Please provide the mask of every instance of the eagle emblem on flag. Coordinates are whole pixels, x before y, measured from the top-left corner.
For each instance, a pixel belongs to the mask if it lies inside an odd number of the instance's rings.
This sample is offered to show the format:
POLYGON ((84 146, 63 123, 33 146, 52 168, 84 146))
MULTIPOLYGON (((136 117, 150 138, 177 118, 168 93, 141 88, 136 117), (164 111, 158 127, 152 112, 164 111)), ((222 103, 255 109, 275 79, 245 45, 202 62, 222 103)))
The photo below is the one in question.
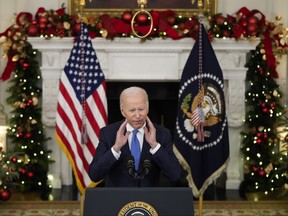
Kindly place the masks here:
POLYGON ((191 92, 185 96, 181 105, 181 108, 183 113, 183 117, 184 127, 187 132, 193 132, 193 139, 197 139, 197 126, 201 123, 203 123, 204 131, 204 136, 208 137, 211 135, 211 131, 205 130, 205 126, 212 126, 220 122, 222 122, 222 118, 224 109, 223 104, 224 106, 224 99, 222 95, 216 87, 211 84, 202 85, 201 91, 193 98, 191 92))

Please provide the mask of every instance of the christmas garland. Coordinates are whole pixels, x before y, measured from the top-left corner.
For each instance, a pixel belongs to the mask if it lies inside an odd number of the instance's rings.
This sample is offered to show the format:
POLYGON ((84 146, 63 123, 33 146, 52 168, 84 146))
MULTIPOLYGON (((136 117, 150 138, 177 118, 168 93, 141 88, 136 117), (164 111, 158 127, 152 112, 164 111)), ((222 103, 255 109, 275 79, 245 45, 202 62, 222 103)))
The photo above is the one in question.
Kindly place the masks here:
MULTIPOLYGON (((1 77, 2 80, 8 80, 15 67, 15 63, 21 59, 25 59, 26 55, 24 47, 28 44, 27 37, 42 37, 46 39, 57 37, 76 37, 80 30, 80 23, 82 18, 78 15, 70 15, 65 12, 65 7, 55 10, 47 10, 41 7, 34 16, 30 13, 24 12, 19 13, 16 18, 14 24, 9 27, 6 31, 0 34, 0 45, 4 45, 4 54, 8 59, 7 65, 1 77)), ((259 36, 264 47, 267 62, 273 71, 272 76, 278 77, 276 70, 276 60, 275 55, 287 53, 288 45, 285 39, 287 32, 282 24, 267 21, 262 13, 257 10, 249 10, 244 7, 236 12, 234 16, 230 15, 224 16, 220 13, 207 17, 207 31, 212 41, 215 38, 235 38, 235 40, 246 39, 252 40, 259 36)), ((151 13, 153 20, 153 30, 146 39, 150 39, 158 37, 165 39, 169 38, 176 40, 187 37, 197 39, 199 24, 197 15, 186 17, 179 15, 175 12, 170 10, 160 11, 152 10, 151 13)), ((108 14, 83 18, 88 25, 90 36, 92 39, 96 37, 103 37, 108 39, 112 39, 116 37, 134 37, 131 28, 131 21, 134 14, 132 11, 126 11, 119 17, 112 17, 108 14)), ((144 35, 149 31, 150 25, 149 17, 145 14, 140 13, 135 19, 135 31, 140 35, 144 35)), ((282 20, 280 16, 277 16, 276 21, 282 20)))

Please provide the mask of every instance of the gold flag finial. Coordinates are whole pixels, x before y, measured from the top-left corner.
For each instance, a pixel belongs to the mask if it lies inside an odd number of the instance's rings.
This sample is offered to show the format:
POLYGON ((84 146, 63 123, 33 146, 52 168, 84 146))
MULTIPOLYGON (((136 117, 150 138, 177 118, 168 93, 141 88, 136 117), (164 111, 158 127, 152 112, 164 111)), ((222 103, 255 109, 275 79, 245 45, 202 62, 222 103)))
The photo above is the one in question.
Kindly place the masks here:
POLYGON ((80 0, 79 4, 80 6, 80 13, 82 17, 83 15, 83 11, 86 3, 85 0, 80 0))
POLYGON ((141 8, 139 9, 144 9, 145 8, 147 4, 147 0, 137 0, 138 6, 139 7, 141 8))
POLYGON ((198 0, 198 9, 202 10, 203 8, 203 1, 202 0, 198 0))

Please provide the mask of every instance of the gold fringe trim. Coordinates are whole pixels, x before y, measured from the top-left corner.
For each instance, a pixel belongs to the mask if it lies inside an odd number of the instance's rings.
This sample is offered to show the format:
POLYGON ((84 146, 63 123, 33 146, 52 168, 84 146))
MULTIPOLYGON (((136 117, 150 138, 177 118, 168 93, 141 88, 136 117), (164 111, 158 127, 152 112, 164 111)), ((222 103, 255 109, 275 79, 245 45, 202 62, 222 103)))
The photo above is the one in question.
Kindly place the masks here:
POLYGON ((200 196, 202 196, 209 185, 219 177, 226 169, 228 165, 229 161, 229 156, 223 165, 217 170, 209 176, 203 184, 203 185, 199 190, 196 186, 193 179, 191 169, 189 165, 182 155, 178 150, 174 144, 173 146, 173 150, 175 154, 183 168, 185 170, 189 173, 188 174, 186 177, 187 180, 189 185, 192 189, 193 195, 197 198, 200 196))

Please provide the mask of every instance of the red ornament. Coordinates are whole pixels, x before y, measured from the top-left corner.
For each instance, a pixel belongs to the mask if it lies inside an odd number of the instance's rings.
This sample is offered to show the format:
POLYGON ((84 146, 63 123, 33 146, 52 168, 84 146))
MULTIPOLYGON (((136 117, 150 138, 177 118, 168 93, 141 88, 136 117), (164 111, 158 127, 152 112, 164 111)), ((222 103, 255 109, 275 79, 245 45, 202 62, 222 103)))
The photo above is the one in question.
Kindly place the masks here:
POLYGON ((96 22, 96 18, 94 17, 89 17, 88 20, 89 24, 94 24, 96 22))
POLYGON ((138 14, 136 17, 136 21, 139 25, 143 25, 147 24, 148 20, 148 16, 146 14, 142 13, 138 14))
POLYGON ((262 109, 263 114, 264 113, 268 113, 269 109, 265 107, 265 108, 262 109))
POLYGON ((178 28, 182 30, 185 29, 185 23, 181 22, 183 23, 180 23, 178 26, 180 27, 178 28))
POLYGON ((75 34, 78 34, 80 32, 81 28, 81 23, 75 23, 74 27, 73 25, 73 30, 75 34))
POLYGON ((223 30, 223 37, 228 37, 229 35, 229 31, 225 30, 223 30))
POLYGON ((264 176, 265 175, 265 171, 263 170, 259 170, 259 174, 260 176, 264 176))
POLYGON ((263 70, 264 69, 260 67, 259 69, 258 67, 258 71, 259 75, 263 77, 265 75, 263 70))
POLYGON ((20 173, 24 175, 26 173, 26 169, 22 168, 20 169, 20 173))
POLYGON ((99 23, 98 21, 96 25, 98 29, 102 29, 103 27, 103 23, 99 21, 99 23))
POLYGON ((30 172, 27 173, 27 177, 30 178, 32 178, 34 175, 34 173, 30 171, 30 172))
POLYGON ((37 26, 32 24, 33 25, 31 25, 27 28, 27 32, 28 36, 33 36, 31 37, 36 36, 37 36, 38 32, 39 31, 37 26))
POLYGON ((261 134, 263 133, 259 132, 255 135, 259 138, 263 135, 261 134))
POLYGON ((22 66, 23 69, 25 70, 29 68, 30 66, 30 64, 25 62, 24 62, 22 66))
POLYGON ((29 99, 27 104, 30 105, 34 104, 33 103, 33 100, 31 99, 29 99))
POLYGON ((18 159, 16 156, 14 156, 11 158, 11 162, 16 163, 18 159))
POLYGON ((252 36, 256 36, 258 28, 257 24, 249 24, 247 28, 248 32, 248 34, 250 34, 252 36))
POLYGON ((249 18, 248 21, 249 24, 257 24, 259 20, 256 16, 253 16, 249 18))
POLYGON ((11 192, 7 189, 1 189, 0 192, 0 200, 5 201, 9 200, 11 197, 11 192))
POLYGON ((48 21, 49 20, 45 17, 39 17, 38 22, 41 23, 46 24, 48 21))
POLYGON ((32 25, 36 25, 37 23, 37 22, 34 18, 31 22, 32 25))
POLYGON ((133 16, 132 13, 133 12, 127 11, 123 13, 121 19, 122 17, 122 21, 123 20, 126 22, 130 23, 132 19, 133 16))
POLYGON ((170 16, 167 18, 167 22, 171 25, 174 25, 176 21, 176 18, 174 16, 170 16))
POLYGON ((239 25, 245 28, 247 25, 248 24, 247 19, 241 19, 239 23, 241 24, 239 25))
POLYGON ((199 29, 199 25, 197 24, 195 24, 193 28, 194 31, 198 31, 199 29))
POLYGON ((215 19, 216 24, 218 25, 222 25, 224 23, 225 19, 223 16, 217 16, 215 19))
POLYGON ((25 136, 25 138, 29 138, 27 139, 31 138, 32 134, 31 136, 31 133, 26 133, 25 136))
POLYGON ((39 23, 39 28, 43 30, 44 29, 46 28, 46 23, 39 23))
POLYGON ((257 144, 261 144, 262 143, 262 139, 257 139, 256 142, 257 144))
POLYGON ((257 172, 258 170, 258 168, 257 167, 253 167, 252 170, 253 172, 257 172))
POLYGON ((61 22, 57 22, 56 27, 58 29, 62 29, 63 27, 63 23, 61 22))

